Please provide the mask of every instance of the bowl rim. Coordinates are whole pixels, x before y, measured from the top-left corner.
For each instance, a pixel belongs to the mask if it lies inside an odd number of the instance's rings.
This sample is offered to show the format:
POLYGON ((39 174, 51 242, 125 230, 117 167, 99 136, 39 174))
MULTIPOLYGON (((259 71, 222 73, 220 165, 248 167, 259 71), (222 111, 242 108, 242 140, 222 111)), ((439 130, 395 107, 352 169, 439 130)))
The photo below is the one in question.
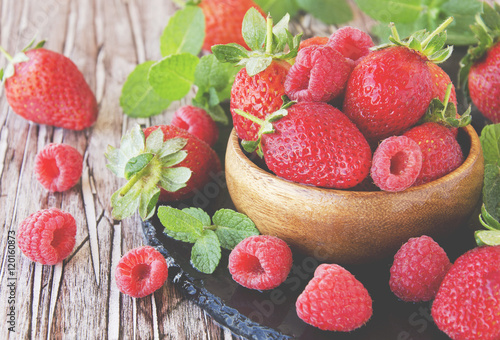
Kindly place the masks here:
POLYGON ((423 191, 431 187, 438 186, 460 175, 475 164, 482 156, 482 149, 479 137, 473 126, 469 124, 465 127, 461 128, 465 132, 469 139, 470 143, 469 151, 467 156, 460 166, 451 172, 433 181, 417 186, 411 187, 399 192, 379 191, 354 191, 347 189, 339 189, 318 187, 311 185, 294 182, 280 177, 270 172, 263 169, 254 163, 244 152, 241 147, 240 140, 237 136, 235 128, 233 128, 229 137, 229 142, 237 157, 241 159, 248 166, 262 176, 280 182, 285 185, 302 189, 308 189, 323 194, 328 193, 340 196, 353 195, 361 197, 368 197, 372 196, 376 197, 384 195, 397 195, 403 193, 409 193, 423 191))

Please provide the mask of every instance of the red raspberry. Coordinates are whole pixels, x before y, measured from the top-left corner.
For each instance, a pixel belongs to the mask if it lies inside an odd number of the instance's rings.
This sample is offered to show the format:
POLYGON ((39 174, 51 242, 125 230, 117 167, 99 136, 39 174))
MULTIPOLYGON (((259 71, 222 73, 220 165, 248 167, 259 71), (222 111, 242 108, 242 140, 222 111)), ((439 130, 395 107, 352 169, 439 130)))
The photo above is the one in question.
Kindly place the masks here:
POLYGON ((315 45, 324 45, 328 42, 329 38, 329 37, 314 36, 314 37, 309 38, 301 41, 299 45, 299 51, 304 48, 315 45))
POLYGON ((72 251, 75 244, 76 226, 76 222, 72 215, 55 208, 41 210, 32 214, 20 223, 17 233, 17 238, 18 246, 26 257, 35 262, 43 264, 52 265, 60 262, 68 256, 72 251))
POLYGON ((34 169, 37 179, 47 190, 55 192, 61 192, 69 189, 75 185, 81 177, 83 164, 83 157, 76 149, 71 146, 64 144, 53 143, 45 146, 36 156, 34 169))
POLYGON ((230 253, 228 267, 233 279, 243 286, 251 289, 266 290, 275 288, 285 281, 291 269, 292 263, 292 253, 286 242, 276 237, 267 235, 255 235, 247 238, 240 242, 230 253))
POLYGON ((337 51, 330 47, 325 45, 314 45, 302 49, 299 51, 294 64, 290 69, 284 84, 285 92, 290 99, 298 101, 328 102, 343 93, 350 73, 352 71, 353 65, 337 51))
POLYGON ((136 298, 140 298, 151 294, 163 286, 168 276, 168 266, 164 257, 158 250, 150 246, 142 246, 128 251, 120 260, 115 271, 115 279, 119 290, 123 293, 136 298))
POLYGON ((370 53, 370 48, 374 46, 374 44, 370 36, 366 33, 358 29, 347 26, 339 29, 331 35, 327 44, 342 54, 346 58, 350 59, 356 64, 365 56, 370 53))
POLYGON ((339 265, 333 264, 321 264, 316 270, 313 277, 296 301, 296 308, 298 316, 304 321, 323 330, 338 331, 348 332, 360 327, 366 323, 370 318, 372 314, 372 300, 366 288, 348 271, 339 265))
POLYGON ((215 144, 218 138, 219 133, 217 125, 205 110, 194 106, 187 105, 179 108, 174 114, 171 124, 187 131, 193 135, 204 141, 211 146, 215 144))
POLYGON ((440 287, 432 305, 431 314, 438 328, 444 332, 453 339, 469 339, 496 340, 500 339, 500 246, 483 246, 474 248, 458 258, 446 275, 440 287))
POLYGON ((385 191, 391 191, 395 192, 405 190, 413 184, 419 174, 422 167, 422 153, 418 144, 410 138, 403 136, 393 136, 387 138, 380 143, 373 155, 371 170, 371 175, 374 182, 379 188, 385 191))
POLYGON ((444 277, 452 265, 445 251, 430 237, 425 235, 417 238, 410 238, 399 250, 394 257, 394 261, 390 270, 391 275, 389 282, 391 291, 398 297, 404 301, 410 301, 414 302, 429 301, 434 298, 444 277))

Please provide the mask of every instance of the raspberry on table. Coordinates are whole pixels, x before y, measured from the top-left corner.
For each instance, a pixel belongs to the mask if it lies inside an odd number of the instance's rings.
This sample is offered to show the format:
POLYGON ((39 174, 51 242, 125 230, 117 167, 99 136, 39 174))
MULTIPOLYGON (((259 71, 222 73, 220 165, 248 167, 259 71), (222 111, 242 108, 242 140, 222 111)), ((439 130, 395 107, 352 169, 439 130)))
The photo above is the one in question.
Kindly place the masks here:
POLYGON ((422 168, 422 153, 418 144, 413 140, 405 136, 393 136, 385 139, 380 143, 373 155, 372 164, 370 172, 374 182, 381 190, 395 192, 404 190, 410 187, 416 180, 422 168))
POLYGON ((150 246, 142 246, 128 251, 120 260, 115 271, 115 279, 119 290, 123 293, 136 298, 140 298, 151 294, 162 287, 168 277, 168 266, 164 257, 158 250, 150 246))
POLYGON ((18 245, 24 255, 32 261, 43 264, 52 265, 60 262, 71 254, 75 244, 76 228, 76 221, 72 215, 56 208, 51 208, 38 211, 32 214, 20 223, 17 233, 17 239, 18 245))
POLYGON ((432 300, 435 296, 444 277, 452 265, 446 253, 441 246, 428 236, 423 236, 409 239, 399 250, 394 257, 394 260, 389 273, 391 273, 389 283, 391 291, 403 301, 419 302, 432 300))
POLYGON ((268 235, 255 235, 247 238, 240 242, 230 253, 228 267, 233 279, 243 286, 251 289, 264 290, 272 289, 278 286, 285 281, 291 269, 292 263, 292 253, 286 242, 276 237, 268 235))
POLYGON ((291 100, 300 101, 327 102, 337 97, 342 94, 345 88, 349 75, 354 65, 333 48, 325 45, 313 45, 302 49, 298 53, 294 64, 290 69, 284 84, 286 94, 291 100))
POLYGON ((370 36, 365 32, 353 27, 346 26, 339 29, 331 35, 327 43, 327 45, 332 47, 345 57, 351 60, 356 64, 365 56, 370 53, 370 48, 374 46, 374 44, 370 36))
POLYGON ((188 131, 188 132, 202 140, 211 146, 215 144, 219 135, 218 127, 214 121, 204 109, 189 105, 185 105, 176 110, 171 121, 171 125, 173 125, 188 131))
POLYGON ((314 37, 309 38, 301 41, 299 45, 299 51, 304 48, 311 46, 318 45, 325 45, 329 41, 329 37, 318 36, 314 36, 314 37))
POLYGON ((314 276, 297 299, 296 304, 297 315, 305 322, 323 330, 349 332, 362 326, 369 320, 373 313, 372 306, 372 300, 368 292, 361 282, 356 279, 351 273, 344 268, 336 264, 321 264, 315 271, 314 276))
POLYGON ((83 165, 83 157, 75 148, 69 145, 60 143, 52 143, 45 146, 36 156, 34 169, 37 180, 49 191, 60 192, 70 189, 78 182, 81 176, 83 165))

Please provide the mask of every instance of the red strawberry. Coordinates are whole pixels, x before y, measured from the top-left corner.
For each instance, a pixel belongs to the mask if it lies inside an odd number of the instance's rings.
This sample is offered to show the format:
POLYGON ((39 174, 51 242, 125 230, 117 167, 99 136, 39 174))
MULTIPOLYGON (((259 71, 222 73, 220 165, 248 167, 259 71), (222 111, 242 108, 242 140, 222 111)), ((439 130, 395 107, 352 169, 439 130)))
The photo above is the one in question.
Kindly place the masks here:
POLYGON ((263 119, 268 115, 278 110, 283 104, 282 96, 285 95, 284 85, 287 74, 291 66, 288 62, 277 60, 271 63, 265 70, 253 76, 248 75, 246 68, 241 69, 236 77, 231 90, 230 108, 233 119, 233 124, 239 137, 244 140, 256 140, 258 131, 260 126, 245 118, 236 113, 235 108, 244 111, 258 118, 263 119))
POLYGON ((245 37, 252 51, 246 51, 243 46, 239 46, 234 44, 213 46, 212 51, 218 60, 244 66, 236 76, 231 89, 230 108, 233 119, 233 124, 238 136, 242 139, 249 141, 257 141, 260 126, 252 121, 237 114, 235 110, 241 110, 262 121, 268 115, 276 111, 282 106, 285 93, 284 84, 287 74, 291 66, 288 62, 296 56, 300 40, 300 35, 290 40, 285 28, 288 23, 289 16, 285 16, 273 31, 272 18, 268 16, 267 21, 262 19, 256 10, 250 9, 246 15, 243 25, 245 29, 245 37))
POLYGON ((261 8, 252 0, 202 0, 199 5, 203 12, 205 17, 205 38, 202 49, 206 51, 210 51, 212 46, 216 44, 220 44, 237 43, 249 49, 242 36, 242 25, 243 19, 247 11, 251 8, 256 8, 265 18, 265 15, 261 8))
POLYGON ((204 141, 211 146, 215 144, 219 135, 219 131, 217 125, 207 112, 204 109, 189 105, 185 105, 176 110, 172 119, 171 124, 187 131, 193 135, 204 141))
POLYGON ((465 90, 469 92, 470 98, 474 104, 484 116, 494 123, 500 123, 500 29, 498 25, 500 21, 500 5, 496 2, 493 7, 486 3, 482 6, 484 12, 473 27, 478 42, 476 46, 471 46, 468 51, 467 55, 461 60, 460 64, 461 68, 459 74, 460 81, 465 90))
POLYGON ((406 42, 401 42, 394 28, 392 40, 396 45, 373 52, 364 57, 354 69, 347 84, 343 108, 345 113, 359 128, 369 142, 373 143, 390 136, 400 134, 405 130, 416 123, 425 113, 435 93, 432 74, 428 64, 432 62, 444 61, 451 53, 451 48, 440 54, 440 58, 432 60, 427 56, 435 53, 442 48, 444 43, 435 43, 440 32, 452 20, 448 20, 435 31, 420 41, 415 37, 406 42), (416 47, 415 41, 419 41, 420 48, 416 47))
MULTIPOLYGON (((371 162, 371 150, 366 140, 357 128, 341 111, 323 102, 301 102, 293 105, 286 110, 281 110, 267 118, 273 121, 273 129, 261 135, 261 148, 266 164, 270 170, 280 177, 299 183, 309 184, 320 187, 343 189, 353 187, 362 182, 369 173, 371 162)), ((257 146, 258 142, 243 142, 248 151, 257 146)), ((265 127, 270 122, 262 122, 265 127)))
POLYGON ((496 340, 500 339, 500 246, 485 246, 472 249, 458 258, 446 275, 438 291, 432 306, 431 314, 438 328, 455 340, 469 339, 496 340))
POLYGON ((7 99, 14 112, 26 119, 39 124, 44 124, 74 130, 81 130, 90 126, 96 121, 98 112, 95 96, 85 80, 82 74, 71 60, 63 55, 40 47, 43 43, 30 50, 31 45, 24 49, 22 53, 16 54, 13 59, 5 51, 4 53, 11 62, 3 74, 7 99))
POLYGON ((112 212, 114 219, 122 219, 131 215, 138 209, 141 217, 147 219, 153 215, 157 201, 173 201, 186 199, 194 195, 197 190, 201 190, 211 179, 213 175, 221 171, 221 166, 218 156, 210 146, 185 130, 171 125, 161 125, 148 128, 143 131, 137 126, 129 131, 122 139, 121 150, 109 145, 105 156, 109 159, 108 167, 116 176, 129 180, 127 184, 117 191, 111 197, 112 212))
POLYGON ((428 122, 414 127, 403 134, 414 140, 419 145, 422 152, 422 167, 418 176, 413 185, 416 186, 435 180, 451 172, 461 165, 464 159, 461 148, 451 131, 446 127, 440 124, 433 122, 428 122))
POLYGON ((449 76, 441 67, 436 64, 432 63, 427 63, 431 73, 433 81, 433 86, 434 90, 433 94, 433 98, 439 98, 439 100, 444 101, 448 85, 451 84, 451 91, 449 99, 450 103, 451 101, 457 108, 457 102, 456 91, 454 86, 449 76))

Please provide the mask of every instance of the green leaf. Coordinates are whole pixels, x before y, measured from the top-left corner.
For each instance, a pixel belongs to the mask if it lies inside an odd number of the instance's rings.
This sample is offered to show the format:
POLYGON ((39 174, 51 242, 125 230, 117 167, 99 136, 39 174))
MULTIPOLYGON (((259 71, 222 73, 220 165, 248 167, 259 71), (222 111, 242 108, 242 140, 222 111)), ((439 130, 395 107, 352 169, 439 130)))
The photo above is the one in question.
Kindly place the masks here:
POLYGON ((122 88, 120 99, 120 104, 125 114, 131 117, 140 118, 145 118, 159 114, 169 107, 172 101, 160 97, 153 89, 148 79, 148 74, 151 67, 155 62, 153 61, 148 61, 138 65, 128 76, 122 88))
POLYGON ((497 221, 500 217, 500 164, 486 164, 484 172, 483 199, 486 209, 497 221))
MULTIPOLYGON (((159 158, 163 159, 163 158, 174 154, 177 153, 183 149, 187 143, 187 139, 183 138, 171 138, 163 142, 162 146, 160 151, 158 152, 159 158)), ((158 130, 161 131, 160 127, 158 130)))
POLYGON ((324 23, 329 25, 345 23, 353 19, 353 14, 350 6, 346 0, 296 0, 297 4, 303 9, 322 21, 324 23))
POLYGON ((202 9, 197 6, 186 6, 186 7, 175 12, 175 14, 171 17, 160 38, 160 49, 162 56, 166 57, 166 56, 184 53, 189 53, 193 55, 198 55, 201 50, 205 36, 205 20, 202 9))
POLYGON ((496 230, 500 231, 500 222, 493 217, 487 210, 485 204, 482 204, 480 217, 480 221, 482 225, 486 228, 490 230, 496 230))
POLYGON ((169 206, 159 206, 157 215, 160 221, 165 228, 167 232, 171 231, 175 233, 181 233, 188 234, 191 241, 192 242, 196 240, 202 236, 203 232, 203 223, 199 220, 191 215, 178 209, 173 208, 169 206))
POLYGON ((196 68, 195 75, 194 84, 202 89, 208 89, 213 88, 218 91, 221 91, 225 89, 230 81, 233 73, 234 66, 229 64, 220 62, 212 53, 201 58, 199 63, 196 68))
POLYGON ((240 242, 247 237, 260 234, 254 223, 245 215, 229 209, 220 209, 213 215, 213 222, 216 227, 215 232, 219 239, 221 246, 227 249, 232 249, 240 242))
POLYGON ((480 246, 484 245, 493 246, 500 245, 500 231, 498 230, 477 230, 474 235, 476 240, 476 243, 480 246))
POLYGON ((483 128, 481 132, 480 141, 482 146, 485 164, 491 164, 500 163, 500 123, 498 124, 491 124, 487 125, 483 128))
POLYGON ((273 43, 274 47, 273 50, 275 52, 279 52, 283 51, 284 48, 288 41, 289 33, 288 29, 290 18, 290 17, 287 13, 273 28, 272 30, 273 34, 273 43))
POLYGON ((191 168, 183 167, 176 167, 174 168, 166 168, 162 169, 158 185, 165 190, 170 192, 174 192, 185 187, 192 174, 191 168))
POLYGON ((260 138, 258 140, 252 141, 243 140, 241 141, 241 145, 243 148, 247 153, 251 153, 257 150, 259 146, 261 141, 260 138))
POLYGON ((264 56, 260 57, 256 57, 250 58, 246 64, 246 68, 247 74, 251 77, 261 72, 267 68, 272 62, 273 58, 270 56, 264 56))
POLYGON ((374 19, 386 23, 392 22, 397 23, 413 23, 424 9, 420 0, 355 0, 356 3, 362 11, 374 19))
POLYGON ((188 207, 190 208, 186 208, 182 209, 182 211, 194 217, 199 220, 202 224, 204 226, 208 226, 212 225, 210 217, 203 209, 194 207, 188 207))
POLYGON ((242 46, 235 43, 230 43, 223 45, 221 44, 212 46, 212 52, 220 62, 224 62, 236 64, 240 62, 243 59, 248 58, 250 52, 242 46))
POLYGON ((173 101, 182 99, 190 90, 193 84, 195 71, 197 65, 199 61, 197 57, 188 53, 183 53, 181 54, 168 56, 157 62, 151 66, 148 78, 151 85, 157 94, 163 98, 173 101))
POLYGON ((139 125, 136 125, 124 134, 121 141, 121 146, 118 150, 109 144, 105 156, 109 162, 106 166, 118 177, 125 178, 125 167, 130 159, 137 156, 144 151, 145 143, 145 139, 144 134, 139 125))
POLYGON ((211 116, 214 121, 226 125, 229 123, 228 117, 226 113, 223 108, 219 105, 216 106, 207 108, 206 110, 209 115, 211 116))
POLYGON ((131 177, 139 172, 147 166, 150 162, 154 156, 152 153, 144 153, 142 154, 137 156, 130 159, 129 160, 125 166, 125 172, 124 174, 126 179, 130 179, 131 177))
POLYGON ((215 270, 220 261, 221 255, 221 251, 219 241, 214 231, 210 230, 204 230, 200 238, 197 239, 192 249, 191 254, 191 262, 196 269, 204 273, 208 274, 212 274, 215 270))
POLYGON ((265 43, 266 37, 267 26, 266 25, 266 20, 256 9, 252 7, 246 13, 243 20, 242 25, 242 30, 241 32, 244 40, 251 50, 256 51, 262 50, 265 43))
POLYGON ((299 10, 299 8, 295 0, 254 0, 260 7, 264 13, 271 13, 271 15, 275 21, 279 21, 282 18, 287 14, 289 14, 291 18, 295 16, 299 10))
POLYGON ((112 217, 117 220, 121 220, 128 217, 133 215, 138 208, 140 203, 140 191, 136 190, 129 190, 123 197, 120 193, 122 189, 122 187, 111 196, 112 217))
POLYGON ((141 193, 140 197, 138 211, 139 209, 139 214, 142 220, 146 220, 150 218, 154 215, 155 209, 161 192, 159 188, 155 188, 155 189, 141 193))
POLYGON ((163 132, 161 128, 157 128, 150 133, 146 140, 146 142, 145 151, 151 153, 156 154, 160 153, 162 148, 164 144, 163 140, 164 138, 163 132))

